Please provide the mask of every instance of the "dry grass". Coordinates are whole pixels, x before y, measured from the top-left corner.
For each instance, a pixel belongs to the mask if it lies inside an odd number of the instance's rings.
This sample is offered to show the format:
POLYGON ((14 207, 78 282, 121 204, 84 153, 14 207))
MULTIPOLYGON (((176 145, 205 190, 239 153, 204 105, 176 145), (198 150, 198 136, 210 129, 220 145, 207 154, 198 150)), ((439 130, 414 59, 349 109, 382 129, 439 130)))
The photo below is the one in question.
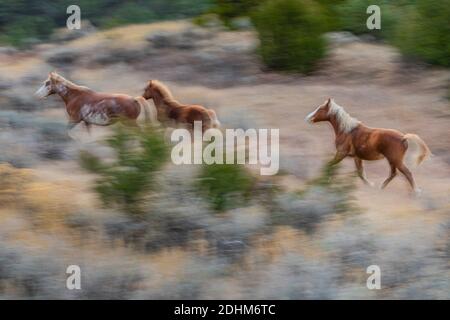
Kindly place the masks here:
POLYGON ((101 43, 108 43, 112 45, 112 47, 119 48, 124 48, 139 47, 145 44, 145 39, 151 32, 158 31, 181 31, 191 25, 188 21, 170 21, 147 24, 143 24, 129 25, 95 33, 91 35, 70 42, 68 46, 72 48, 80 48, 85 49, 90 47, 94 47, 101 43))

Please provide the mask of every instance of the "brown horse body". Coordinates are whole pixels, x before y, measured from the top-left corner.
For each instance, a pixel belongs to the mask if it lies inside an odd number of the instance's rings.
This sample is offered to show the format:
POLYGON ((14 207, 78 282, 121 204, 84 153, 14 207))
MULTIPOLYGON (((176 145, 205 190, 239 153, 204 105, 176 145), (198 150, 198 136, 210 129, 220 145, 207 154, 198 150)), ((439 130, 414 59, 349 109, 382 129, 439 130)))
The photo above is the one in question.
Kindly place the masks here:
POLYGON ((171 122, 175 124, 182 124, 187 125, 192 129, 195 121, 201 121, 203 131, 204 131, 210 128, 216 128, 220 126, 220 122, 218 120, 215 112, 200 105, 188 105, 182 104, 175 100, 167 87, 157 80, 150 80, 144 92, 143 97, 146 99, 153 99, 153 100, 158 112, 158 121, 170 126, 171 122))
POLYGON ((69 118, 68 128, 72 128, 82 121, 89 130, 91 124, 102 126, 110 125, 121 119, 125 119, 128 124, 136 125, 136 121, 142 109, 144 109, 146 119, 152 122, 156 122, 156 111, 144 98, 140 97, 135 98, 124 94, 113 94, 96 92, 86 87, 77 85, 52 72, 42 86, 35 94, 43 98, 53 94, 58 94, 66 104, 66 108, 69 118))
POLYGON ((305 120, 312 123, 323 121, 329 121, 334 129, 336 137, 335 143, 337 151, 335 157, 330 163, 332 165, 337 164, 347 156, 354 157, 355 163, 359 177, 366 183, 372 185, 367 179, 364 172, 363 164, 362 160, 377 160, 387 158, 391 168, 390 175, 382 185, 384 189, 388 184, 396 175, 398 169, 407 179, 414 191, 419 191, 415 185, 414 179, 410 171, 403 162, 405 154, 408 148, 408 140, 410 139, 417 143, 421 151, 416 163, 420 164, 431 152, 423 140, 418 136, 414 134, 404 134, 396 130, 368 127, 346 113, 344 109, 335 103, 332 99, 328 100, 307 116, 305 120))

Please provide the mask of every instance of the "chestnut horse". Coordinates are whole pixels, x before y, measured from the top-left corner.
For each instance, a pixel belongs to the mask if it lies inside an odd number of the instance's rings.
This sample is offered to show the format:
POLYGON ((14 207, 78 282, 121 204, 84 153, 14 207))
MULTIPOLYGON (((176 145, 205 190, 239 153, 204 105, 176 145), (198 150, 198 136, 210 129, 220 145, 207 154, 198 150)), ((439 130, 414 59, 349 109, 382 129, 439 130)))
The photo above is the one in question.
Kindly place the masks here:
POLYGON ((36 91, 36 95, 43 98, 53 94, 58 94, 62 99, 66 105, 66 109, 69 117, 68 128, 69 130, 82 121, 89 132, 91 124, 102 126, 107 126, 112 124, 120 119, 125 120, 126 123, 133 126, 137 125, 137 120, 142 108, 144 111, 146 120, 155 123, 157 117, 155 108, 148 103, 143 97, 132 97, 128 95, 122 94, 98 93, 86 87, 77 85, 59 75, 55 72, 51 72, 40 88, 36 91))
POLYGON ((335 103, 333 99, 329 99, 304 118, 307 122, 314 123, 322 121, 329 121, 334 129, 336 138, 335 141, 337 151, 335 157, 329 164, 334 165, 338 163, 347 156, 354 157, 355 163, 359 177, 367 184, 374 185, 366 178, 363 166, 363 160, 378 160, 383 158, 387 159, 390 165, 390 175, 381 186, 385 188, 388 184, 396 175, 398 169, 406 178, 416 193, 420 191, 415 185, 414 179, 410 171, 403 162, 404 156, 408 148, 408 140, 414 141, 420 148, 420 153, 417 158, 417 164, 419 164, 432 153, 425 143, 418 135, 409 133, 404 134, 396 130, 377 128, 371 128, 366 126, 356 119, 350 116, 342 107, 335 103))
POLYGON ((143 95, 144 99, 153 99, 153 100, 158 112, 158 120, 164 123, 173 122, 176 124, 185 124, 193 129, 194 121, 202 121, 202 128, 203 132, 210 128, 218 128, 220 125, 215 112, 200 105, 184 105, 175 100, 167 87, 158 80, 149 80, 143 95))

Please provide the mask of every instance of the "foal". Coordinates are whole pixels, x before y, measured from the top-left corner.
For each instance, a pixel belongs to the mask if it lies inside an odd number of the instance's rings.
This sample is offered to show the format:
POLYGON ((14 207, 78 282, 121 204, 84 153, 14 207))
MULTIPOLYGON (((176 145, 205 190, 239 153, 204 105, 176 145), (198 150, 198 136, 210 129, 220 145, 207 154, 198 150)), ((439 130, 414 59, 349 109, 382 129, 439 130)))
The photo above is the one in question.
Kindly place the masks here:
POLYGON ((216 128, 220 127, 220 123, 217 118, 216 114, 213 109, 208 109, 200 105, 184 105, 175 100, 167 87, 157 80, 149 80, 143 95, 144 99, 153 99, 153 100, 158 112, 158 120, 161 122, 174 122, 177 124, 187 124, 193 128, 194 121, 202 121, 202 128, 203 132, 210 128, 216 128))
POLYGON ((146 120, 155 123, 157 117, 155 108, 148 103, 143 97, 132 97, 128 95, 122 94, 98 93, 86 87, 77 85, 59 75, 55 72, 51 72, 40 88, 36 91, 36 95, 43 98, 53 94, 58 94, 62 99, 66 105, 66 109, 69 117, 68 128, 70 130, 79 123, 83 121, 89 132, 91 124, 102 126, 108 126, 120 119, 124 120, 129 124, 134 126, 137 125, 136 120, 143 108, 146 120))
POLYGON ((416 193, 420 191, 415 185, 414 179, 410 171, 403 162, 404 156, 408 148, 408 140, 410 139, 417 143, 420 148, 420 153, 417 159, 417 164, 419 164, 432 153, 423 140, 417 134, 404 134, 396 130, 377 128, 371 128, 366 126, 356 119, 352 117, 340 106, 335 103, 333 99, 328 99, 314 111, 309 114, 305 119, 308 122, 313 123, 323 121, 329 121, 334 129, 336 138, 335 141, 337 152, 330 164, 335 165, 348 156, 354 157, 355 163, 359 177, 367 184, 373 185, 365 176, 362 160, 378 160, 384 158, 388 160, 391 170, 390 175, 381 186, 385 188, 388 184, 396 175, 397 169, 405 176, 416 193))

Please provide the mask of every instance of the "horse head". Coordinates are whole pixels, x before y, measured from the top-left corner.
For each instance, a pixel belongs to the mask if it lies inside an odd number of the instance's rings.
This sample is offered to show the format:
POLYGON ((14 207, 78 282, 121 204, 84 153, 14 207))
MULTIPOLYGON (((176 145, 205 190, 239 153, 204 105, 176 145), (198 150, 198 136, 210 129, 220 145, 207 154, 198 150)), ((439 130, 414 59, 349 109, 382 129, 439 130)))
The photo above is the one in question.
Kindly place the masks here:
POLYGON ((155 91, 154 93, 155 87, 153 81, 154 80, 149 80, 146 87, 145 87, 143 95, 142 95, 146 100, 151 99, 154 97, 155 91))
POLYGON ((44 98, 53 94, 57 93, 57 87, 56 89, 57 83, 57 79, 58 75, 54 72, 50 72, 47 78, 43 83, 41 87, 35 92, 35 95, 41 98, 44 98))
POLYGON ((333 100, 329 97, 324 103, 319 106, 312 112, 306 116, 305 121, 311 123, 313 123, 323 121, 328 121, 330 118, 329 113, 333 100))

